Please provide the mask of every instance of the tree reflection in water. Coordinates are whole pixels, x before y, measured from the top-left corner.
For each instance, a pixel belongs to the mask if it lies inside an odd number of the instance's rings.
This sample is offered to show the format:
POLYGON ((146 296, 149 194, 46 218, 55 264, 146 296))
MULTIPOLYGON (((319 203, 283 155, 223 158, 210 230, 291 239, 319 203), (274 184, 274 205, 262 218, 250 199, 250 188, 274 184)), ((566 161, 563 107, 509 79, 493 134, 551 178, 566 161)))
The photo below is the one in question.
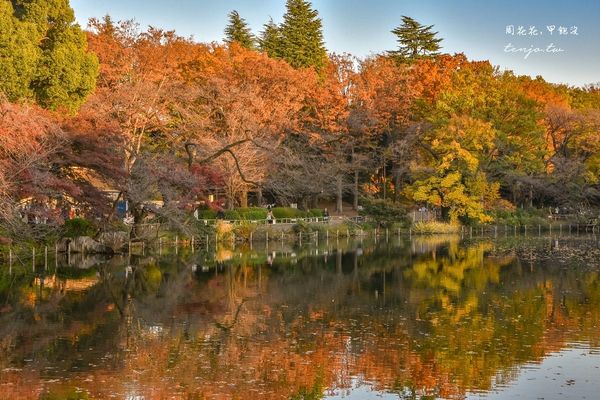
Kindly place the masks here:
MULTIPOLYGON (((314 247, 269 249, 269 254, 243 249, 219 249, 216 255, 200 253, 111 259, 86 269, 68 267, 32 272, 18 269, 0 271, 0 398, 22 399, 107 398, 215 398, 314 399, 337 393, 344 393, 363 383, 372 389, 404 398, 436 397, 461 398, 471 391, 488 391, 496 384, 514 381, 522 364, 536 362, 574 342, 584 342, 594 348, 599 347, 600 279, 598 268, 554 262, 540 255, 547 250, 546 242, 503 240, 464 243, 457 237, 425 237, 391 244, 349 243, 337 248, 332 243, 314 247)), ((562 238, 561 249, 579 250, 596 243, 592 240, 562 238)))

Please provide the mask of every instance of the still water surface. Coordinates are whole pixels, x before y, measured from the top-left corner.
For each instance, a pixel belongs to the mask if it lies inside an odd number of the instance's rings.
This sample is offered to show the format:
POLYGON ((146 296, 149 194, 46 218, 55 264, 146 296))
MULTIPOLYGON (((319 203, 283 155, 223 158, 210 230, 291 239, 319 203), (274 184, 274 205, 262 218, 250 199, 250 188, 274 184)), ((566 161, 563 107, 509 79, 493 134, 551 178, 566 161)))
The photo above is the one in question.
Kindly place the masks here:
POLYGON ((43 262, 32 272, 31 264, 0 267, 0 399, 436 399, 596 399, 600 397, 600 253, 598 237, 506 238, 468 240, 450 236, 394 239, 384 243, 333 241, 299 247, 285 244, 190 253, 183 250, 127 257, 77 259, 43 262))

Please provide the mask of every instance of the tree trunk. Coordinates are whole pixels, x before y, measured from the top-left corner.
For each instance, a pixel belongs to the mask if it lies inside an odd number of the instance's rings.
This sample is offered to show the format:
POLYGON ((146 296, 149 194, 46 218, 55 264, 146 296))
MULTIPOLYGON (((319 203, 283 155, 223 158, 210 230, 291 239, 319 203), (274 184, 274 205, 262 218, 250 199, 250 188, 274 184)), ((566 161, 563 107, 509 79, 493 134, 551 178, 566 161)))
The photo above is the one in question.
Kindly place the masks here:
POLYGON ((240 207, 245 208, 249 207, 248 206, 248 192, 245 188, 240 194, 240 200, 239 198, 240 203, 240 207))
POLYGON ((533 208, 533 186, 530 186, 529 191, 529 207, 532 208, 533 208))
POLYGON ((359 187, 359 175, 358 171, 355 171, 354 174, 353 201, 353 208, 355 211, 358 210, 359 187))
POLYGON ((305 196, 301 198, 300 204, 300 208, 304 210, 307 210, 309 206, 309 198, 306 196, 305 196))
POLYGON ((257 206, 260 207, 262 206, 262 202, 263 198, 262 188, 260 187, 258 187, 257 190, 257 206))
POLYGON ((443 221, 448 221, 449 219, 450 208, 448 207, 441 207, 441 217, 443 221))
POLYGON ((401 178, 401 174, 400 167, 396 167, 394 170, 394 191, 393 200, 396 204, 399 200, 399 195, 398 195, 400 187, 401 178))
POLYGON ((386 164, 385 155, 383 158, 383 174, 382 179, 383 191, 383 198, 385 201, 387 196, 386 173, 386 164))
POLYGON ((144 222, 144 218, 146 214, 143 209, 143 206, 140 204, 131 204, 130 211, 134 219, 132 228, 131 232, 133 238, 139 238, 142 230, 140 225, 144 222))
POLYGON ((338 175, 336 179, 336 212, 338 213, 342 213, 343 211, 343 202, 342 195, 343 197, 342 176, 338 175))

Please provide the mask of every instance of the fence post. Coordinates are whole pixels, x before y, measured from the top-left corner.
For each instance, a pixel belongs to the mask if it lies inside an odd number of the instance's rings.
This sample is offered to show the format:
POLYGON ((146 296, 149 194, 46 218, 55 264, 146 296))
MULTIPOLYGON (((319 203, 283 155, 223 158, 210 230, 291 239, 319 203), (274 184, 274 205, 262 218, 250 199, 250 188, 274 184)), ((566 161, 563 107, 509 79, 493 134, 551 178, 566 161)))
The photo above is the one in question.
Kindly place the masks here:
POLYGON ((35 247, 32 247, 32 268, 35 273, 35 260, 36 256, 35 251, 35 247))

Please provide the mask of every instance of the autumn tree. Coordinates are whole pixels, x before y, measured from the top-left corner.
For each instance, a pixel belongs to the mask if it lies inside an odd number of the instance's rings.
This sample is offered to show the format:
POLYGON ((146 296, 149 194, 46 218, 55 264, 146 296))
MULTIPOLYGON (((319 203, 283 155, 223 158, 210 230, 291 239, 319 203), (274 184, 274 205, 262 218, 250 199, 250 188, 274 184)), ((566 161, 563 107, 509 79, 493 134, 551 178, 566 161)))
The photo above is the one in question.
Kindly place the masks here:
POLYGON ((200 55, 185 66, 189 100, 185 103, 192 105, 185 110, 187 116, 181 124, 188 136, 188 141, 198 147, 197 159, 201 159, 209 154, 233 143, 237 144, 235 149, 229 149, 214 161, 224 173, 228 203, 230 207, 247 204, 247 194, 250 189, 260 191, 264 180, 269 172, 274 149, 280 144, 287 130, 297 128, 305 112, 311 90, 316 87, 317 79, 313 71, 297 71, 283 61, 271 59, 265 54, 250 51, 233 43, 229 48, 216 47, 200 55))
POLYGON ((256 45, 256 40, 245 20, 239 15, 238 11, 234 10, 229 13, 229 22, 225 29, 225 42, 227 43, 238 42, 241 46, 251 50, 255 49, 256 45))
POLYGON ((481 156, 488 153, 494 148, 495 131, 489 123, 483 122, 469 118, 454 116, 448 123, 429 130, 422 140, 423 146, 429 154, 432 162, 418 171, 412 171, 414 176, 415 180, 407 190, 413 200, 426 203, 441 208, 450 221, 456 223, 462 217, 483 222, 489 222, 492 218, 485 212, 493 207, 499 198, 499 183, 489 182, 481 165, 481 156))
POLYGON ((370 189, 371 194, 378 194, 385 199, 388 195, 388 176, 393 176, 394 196, 396 200, 411 161, 415 155, 414 146, 421 131, 417 124, 412 124, 411 111, 416 92, 409 84, 410 73, 405 66, 396 64, 387 57, 377 57, 362 61, 359 72, 354 78, 351 91, 352 102, 350 109, 350 131, 355 139, 355 153, 368 157, 364 161, 369 162, 376 169, 371 172, 371 179, 375 179, 379 184, 370 189))
POLYGON ((34 227, 23 222, 46 221, 52 224, 60 222, 61 218, 60 205, 56 201, 66 195, 76 195, 79 189, 61 175, 57 166, 60 161, 59 152, 65 145, 66 137, 51 114, 35 106, 16 105, 0 99, 0 226, 11 236, 22 239, 29 238, 36 234, 34 227), (27 200, 29 207, 27 212, 22 211, 23 200, 27 200))
POLYGON ((78 152, 82 149, 94 148, 95 136, 104 136, 113 146, 100 149, 90 160, 80 164, 74 163, 64 169, 82 168, 91 169, 118 193, 117 199, 128 200, 136 223, 140 223, 151 210, 176 223, 180 221, 178 207, 197 195, 196 189, 202 187, 202 180, 194 182, 195 178, 185 162, 184 149, 179 132, 174 129, 178 117, 176 99, 182 80, 179 70, 180 64, 192 58, 201 47, 179 37, 173 33, 151 28, 141 33, 131 21, 115 23, 107 16, 101 21, 92 19, 89 37, 90 47, 96 52, 100 61, 100 73, 98 89, 81 110, 78 116, 69 125, 69 132, 77 146, 73 148, 74 156, 68 159, 82 162, 78 152), (101 160, 109 158, 111 152, 118 155, 114 168, 103 168, 101 160), (159 209, 147 206, 148 200, 161 200, 165 205, 159 209), (169 166, 170 174, 164 171, 165 166, 169 166))

